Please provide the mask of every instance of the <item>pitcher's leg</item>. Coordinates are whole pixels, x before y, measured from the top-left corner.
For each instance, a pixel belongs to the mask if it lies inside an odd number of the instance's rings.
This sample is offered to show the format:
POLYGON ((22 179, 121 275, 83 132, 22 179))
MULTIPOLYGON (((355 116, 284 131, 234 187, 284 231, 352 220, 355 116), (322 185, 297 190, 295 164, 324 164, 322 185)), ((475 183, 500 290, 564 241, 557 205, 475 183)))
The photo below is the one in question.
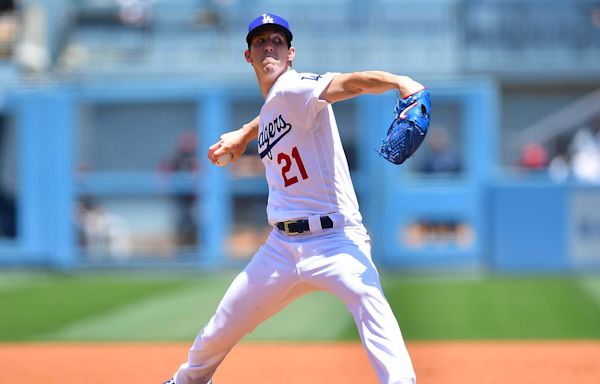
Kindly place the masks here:
POLYGON ((378 272, 371 260, 369 246, 363 246, 359 248, 356 244, 365 244, 361 242, 354 242, 343 239, 334 247, 331 243, 331 251, 327 250, 324 255, 318 255, 311 257, 303 267, 301 271, 310 275, 310 279, 319 287, 335 294, 346 304, 353 316, 364 346, 382 384, 412 384, 416 383, 415 373, 398 324, 381 288, 378 272))
POLYGON ((381 382, 385 384, 416 384, 416 376, 397 321, 389 305, 382 292, 370 287, 360 293, 358 298, 347 302, 348 308, 352 313, 360 335, 372 363, 376 370, 381 382))
POLYGON ((275 254, 264 246, 254 257, 242 273, 236 277, 225 294, 214 315, 203 329, 198 334, 188 354, 188 361, 181 365, 175 376, 175 383, 180 384, 206 384, 211 378, 219 365, 234 345, 245 335, 250 332, 279 306, 292 293, 296 292, 295 285, 297 281, 293 264, 280 255, 275 254))

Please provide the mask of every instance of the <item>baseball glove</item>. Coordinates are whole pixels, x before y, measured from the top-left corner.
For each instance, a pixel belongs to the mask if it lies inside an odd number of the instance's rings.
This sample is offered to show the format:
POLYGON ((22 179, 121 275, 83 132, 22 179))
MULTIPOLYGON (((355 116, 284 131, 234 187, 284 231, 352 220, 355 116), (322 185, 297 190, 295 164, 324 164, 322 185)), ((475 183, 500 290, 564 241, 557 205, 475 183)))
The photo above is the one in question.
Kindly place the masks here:
POLYGON ((401 164, 415 152, 423 141, 427 132, 430 120, 430 111, 431 107, 428 89, 424 89, 403 99, 398 94, 398 100, 394 110, 395 118, 388 130, 387 135, 379 151, 380 156, 395 164, 401 164))

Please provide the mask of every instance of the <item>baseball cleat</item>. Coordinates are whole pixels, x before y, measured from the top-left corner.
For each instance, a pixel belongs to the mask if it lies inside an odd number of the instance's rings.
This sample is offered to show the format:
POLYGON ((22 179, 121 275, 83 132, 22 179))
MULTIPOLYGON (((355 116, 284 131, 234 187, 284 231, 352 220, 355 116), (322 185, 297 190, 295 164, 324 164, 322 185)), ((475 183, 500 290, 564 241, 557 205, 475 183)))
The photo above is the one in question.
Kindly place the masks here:
POLYGON ((169 380, 164 382, 163 384, 175 384, 175 382, 173 378, 169 379, 169 380))

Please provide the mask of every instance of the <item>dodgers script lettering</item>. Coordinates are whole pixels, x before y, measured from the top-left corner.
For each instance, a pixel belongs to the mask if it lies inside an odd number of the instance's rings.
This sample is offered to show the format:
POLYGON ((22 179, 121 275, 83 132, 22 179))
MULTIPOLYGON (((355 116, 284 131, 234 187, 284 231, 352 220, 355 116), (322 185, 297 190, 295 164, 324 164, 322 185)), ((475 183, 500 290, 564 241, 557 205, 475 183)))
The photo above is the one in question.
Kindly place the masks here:
POLYGON ((285 135, 291 131, 292 125, 286 122, 281 114, 268 124, 262 125, 258 137, 258 146, 261 159, 267 156, 272 160, 273 159, 272 152, 271 152, 274 147, 285 135))

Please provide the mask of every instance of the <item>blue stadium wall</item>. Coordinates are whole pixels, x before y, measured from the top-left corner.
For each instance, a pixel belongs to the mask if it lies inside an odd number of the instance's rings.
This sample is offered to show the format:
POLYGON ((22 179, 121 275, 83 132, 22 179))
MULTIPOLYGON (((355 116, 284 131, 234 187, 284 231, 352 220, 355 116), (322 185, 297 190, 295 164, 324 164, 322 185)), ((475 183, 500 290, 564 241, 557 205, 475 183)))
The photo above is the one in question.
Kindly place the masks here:
MULTIPOLYGON (((183 190, 196 192, 199 202, 196 212, 201 244, 187 257, 161 260, 106 263, 101 265, 181 265, 203 268, 216 268, 239 263, 228 257, 227 236, 233 226, 232 203, 234 196, 265 196, 266 187, 260 178, 242 180, 230 177, 226 168, 211 167, 203 153, 225 131, 235 128, 231 118, 234 106, 247 101, 251 105, 261 105, 255 85, 212 85, 165 81, 152 84, 117 82, 48 86, 7 91, 1 111, 15 121, 18 177, 17 211, 18 237, 0 242, 0 264, 5 265, 47 266, 64 269, 92 266, 96 263, 84 257, 79 246, 73 218, 76 201, 83 195, 162 195, 183 190), (77 171, 76 157, 82 105, 184 102, 194 106, 200 166, 203 171, 200 177, 179 179, 166 186, 157 184, 153 172, 104 172, 90 175, 82 182, 77 171)), ((506 271, 582 271, 600 268, 600 188, 569 183, 556 184, 543 177, 527 177, 503 173, 499 167, 499 105, 497 83, 485 80, 431 81, 434 120, 436 104, 455 103, 460 108, 463 170, 458 177, 417 178, 406 166, 396 167, 380 159, 375 152, 390 121, 395 94, 357 98, 348 118, 356 123, 357 163, 352 176, 359 195, 363 214, 372 237, 374 258, 383 267, 397 269, 476 269, 506 271)))

